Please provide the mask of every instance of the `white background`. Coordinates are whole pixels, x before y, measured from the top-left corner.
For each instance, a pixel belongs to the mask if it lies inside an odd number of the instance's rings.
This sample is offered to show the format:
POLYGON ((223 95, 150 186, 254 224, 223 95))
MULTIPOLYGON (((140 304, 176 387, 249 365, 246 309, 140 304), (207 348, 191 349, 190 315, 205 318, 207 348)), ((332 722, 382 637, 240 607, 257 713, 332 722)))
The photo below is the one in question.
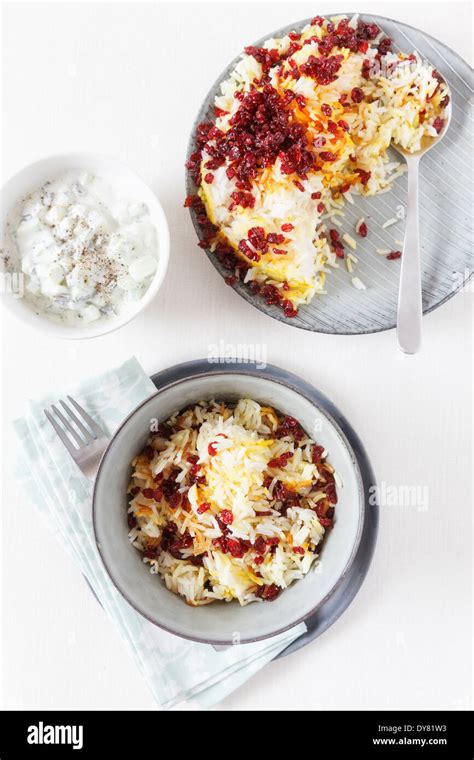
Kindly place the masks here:
MULTIPOLYGON (((369 576, 354 603, 330 630, 301 652, 267 667, 221 705, 220 709, 313 708, 323 709, 426 708, 468 709, 470 705, 471 622, 470 558, 471 548, 470 447, 472 293, 462 292, 425 319, 422 355, 410 358, 398 354, 394 332, 358 337, 335 337, 306 333, 272 320, 245 303, 223 281, 197 246, 188 214, 182 207, 185 151, 190 126, 209 85, 244 45, 293 20, 347 8, 327 3, 120 4, 116 3, 7 4, 3 5, 3 180, 42 155, 75 149, 116 155, 144 176, 158 193, 170 222, 173 254, 164 287, 148 310, 119 332, 93 341, 65 344, 46 339, 3 315, 3 410, 5 437, 3 590, 4 702, 5 708, 154 709, 154 703, 131 659, 80 575, 14 483, 9 420, 23 412, 26 398, 121 363, 134 353, 150 373, 181 361, 206 356, 211 343, 263 343, 267 348, 269 361, 299 374, 325 392, 349 418, 367 447, 379 480, 387 485, 428 487, 428 507, 383 507, 378 545, 369 576)), ((430 32, 469 59, 470 3, 359 3, 358 10, 397 18, 430 32)))

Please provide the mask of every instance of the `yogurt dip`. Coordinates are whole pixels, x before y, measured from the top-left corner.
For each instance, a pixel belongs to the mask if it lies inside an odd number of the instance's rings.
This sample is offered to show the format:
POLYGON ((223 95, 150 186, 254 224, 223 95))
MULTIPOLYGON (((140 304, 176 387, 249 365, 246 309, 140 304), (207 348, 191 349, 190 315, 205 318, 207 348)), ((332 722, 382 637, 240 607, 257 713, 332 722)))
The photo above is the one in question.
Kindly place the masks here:
POLYGON ((79 326, 120 315, 135 305, 145 294, 152 281, 158 265, 157 235, 146 204, 122 196, 102 178, 91 173, 79 170, 69 170, 53 180, 47 182, 24 198, 10 224, 10 238, 15 251, 9 258, 25 276, 25 299, 31 302, 35 309, 52 319, 71 326, 79 326))

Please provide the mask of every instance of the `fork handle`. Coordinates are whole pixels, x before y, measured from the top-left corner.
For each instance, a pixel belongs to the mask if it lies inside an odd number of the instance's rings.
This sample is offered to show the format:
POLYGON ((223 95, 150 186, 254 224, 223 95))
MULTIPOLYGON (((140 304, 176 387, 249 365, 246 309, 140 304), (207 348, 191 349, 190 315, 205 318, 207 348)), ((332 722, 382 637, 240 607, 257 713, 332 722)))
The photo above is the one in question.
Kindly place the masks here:
POLYGON ((419 158, 411 157, 408 162, 408 190, 405 234, 401 265, 397 319, 397 336, 400 349, 407 354, 415 354, 420 350, 422 339, 422 305, 421 268, 419 242, 418 204, 419 162, 419 158))

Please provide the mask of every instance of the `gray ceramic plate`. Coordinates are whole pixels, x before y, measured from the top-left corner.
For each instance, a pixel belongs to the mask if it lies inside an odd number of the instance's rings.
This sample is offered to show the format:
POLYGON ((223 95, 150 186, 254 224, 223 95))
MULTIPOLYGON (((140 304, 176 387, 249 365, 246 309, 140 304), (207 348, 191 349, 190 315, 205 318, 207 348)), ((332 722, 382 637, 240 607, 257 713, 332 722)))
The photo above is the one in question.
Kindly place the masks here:
MULTIPOLYGON (((470 109, 473 99, 473 71, 460 56, 438 40, 406 24, 382 17, 362 14, 363 20, 377 23, 394 41, 394 47, 408 53, 416 50, 445 76, 451 88, 453 115, 448 135, 421 161, 420 206, 420 225, 423 299, 423 310, 426 314, 443 303, 465 284, 472 271, 472 257, 471 253, 473 200, 471 163, 473 150, 470 121, 470 109)), ((406 202, 406 176, 398 179, 390 192, 371 199, 357 198, 354 205, 346 204, 343 231, 352 232, 358 219, 365 216, 370 232, 366 239, 358 239, 357 255, 359 262, 354 272, 368 288, 364 291, 355 290, 345 269, 331 272, 327 295, 301 308, 298 317, 287 319, 278 307, 266 305, 263 300, 250 294, 246 287, 239 283, 233 287, 247 301, 272 317, 297 327, 317 332, 336 334, 363 334, 389 329, 395 327, 400 261, 388 261, 376 253, 377 248, 400 250, 404 234, 404 219, 384 230, 381 224, 403 212, 406 202)), ((196 119, 188 148, 188 157, 194 148, 194 134, 197 123, 212 119, 212 104, 222 82, 233 68, 239 55, 219 77, 209 92, 196 119)), ((293 29, 298 30, 308 23, 309 19, 286 26, 266 36, 254 44, 258 45, 271 36, 280 36, 293 29)), ((211 252, 206 253, 223 277, 229 275, 211 252)), ((195 187, 188 174, 187 194, 195 192, 195 187)), ((199 236, 199 227, 191 209, 194 227, 199 236)))
POLYGON ((250 363, 211 365, 206 360, 197 360, 174 366, 155 374, 151 378, 158 391, 188 378, 215 374, 219 371, 226 374, 242 372, 268 378, 286 386, 303 396, 324 412, 342 432, 350 447, 361 477, 365 504, 363 522, 359 546, 348 571, 338 584, 336 589, 324 602, 314 614, 305 620, 307 631, 276 656, 283 657, 305 646, 322 634, 341 616, 358 593, 370 566, 376 543, 378 527, 379 509, 377 501, 370 497, 376 481, 371 465, 361 441, 347 420, 341 413, 320 391, 291 373, 271 365, 262 370, 250 363))
POLYGON ((369 499, 371 487, 375 485, 375 477, 370 463, 361 441, 347 420, 335 406, 319 391, 310 384, 291 373, 271 365, 262 370, 251 364, 238 364, 224 363, 217 365, 204 360, 198 360, 174 366, 155 374, 151 378, 158 390, 191 376, 204 375, 220 371, 224 373, 245 372, 267 377, 291 388, 308 399, 325 412, 343 432, 357 461, 362 480, 365 499, 364 521, 360 543, 355 557, 348 572, 340 582, 337 588, 312 617, 306 619, 307 632, 287 647, 278 657, 285 656, 305 646, 324 632, 342 615, 357 594, 369 569, 376 543, 378 525, 379 509, 378 505, 373 499, 369 499))

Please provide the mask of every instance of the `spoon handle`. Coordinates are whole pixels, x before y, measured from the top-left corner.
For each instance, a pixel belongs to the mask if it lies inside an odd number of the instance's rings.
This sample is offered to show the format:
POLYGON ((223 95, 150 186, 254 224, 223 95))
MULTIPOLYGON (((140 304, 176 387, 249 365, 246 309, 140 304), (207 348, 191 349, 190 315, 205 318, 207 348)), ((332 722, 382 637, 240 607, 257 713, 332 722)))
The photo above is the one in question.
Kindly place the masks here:
POLYGON ((422 299, 418 215, 419 158, 411 157, 408 161, 408 186, 406 227, 401 265, 397 319, 397 336, 400 349, 407 354, 417 353, 421 349, 422 333, 422 299))

